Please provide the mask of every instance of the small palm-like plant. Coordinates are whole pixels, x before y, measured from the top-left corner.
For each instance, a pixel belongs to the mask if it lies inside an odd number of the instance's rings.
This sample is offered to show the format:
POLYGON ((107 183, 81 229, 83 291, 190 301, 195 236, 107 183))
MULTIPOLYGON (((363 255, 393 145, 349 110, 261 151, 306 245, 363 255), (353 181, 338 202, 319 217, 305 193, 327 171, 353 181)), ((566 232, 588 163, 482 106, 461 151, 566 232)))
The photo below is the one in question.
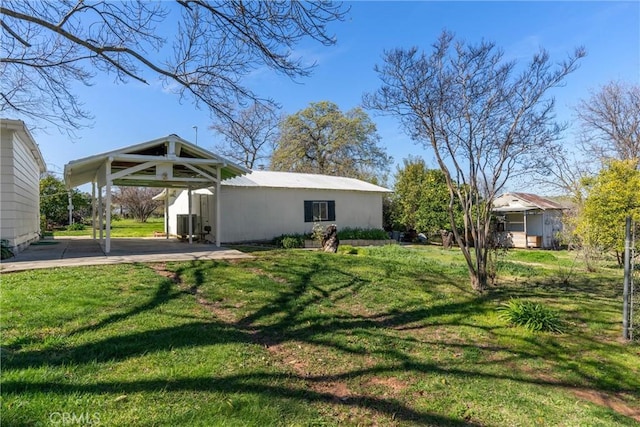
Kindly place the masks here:
POLYGON ((544 331, 558 333, 564 333, 564 325, 558 313, 549 308, 537 303, 515 299, 512 299, 498 308, 499 313, 499 317, 513 325, 521 326, 533 332, 544 331))

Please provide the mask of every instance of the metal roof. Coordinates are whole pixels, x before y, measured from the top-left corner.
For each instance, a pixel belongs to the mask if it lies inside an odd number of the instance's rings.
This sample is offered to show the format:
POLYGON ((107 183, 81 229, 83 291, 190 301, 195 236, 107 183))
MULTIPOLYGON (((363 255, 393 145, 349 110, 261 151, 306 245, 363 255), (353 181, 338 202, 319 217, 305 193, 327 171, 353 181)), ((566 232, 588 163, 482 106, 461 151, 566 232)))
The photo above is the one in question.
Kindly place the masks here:
POLYGON ((565 207, 560 204, 546 198, 534 194, 517 192, 515 193, 506 193, 495 199, 493 204, 494 206, 493 211, 498 212, 519 212, 538 209, 543 210, 554 210, 565 209, 565 207))
POLYGON ((211 185, 210 181, 204 180, 200 183, 194 181, 204 173, 212 173, 212 167, 222 166, 221 175, 222 180, 246 173, 250 173, 249 170, 211 152, 193 144, 174 134, 164 137, 69 162, 64 166, 64 174, 66 185, 70 188, 79 186, 94 180, 98 171, 109 161, 111 161, 111 173, 116 174, 128 170, 136 170, 135 174, 129 174, 113 181, 114 185, 144 186, 159 187, 186 188, 185 180, 193 180, 193 185, 202 187, 211 185), (152 181, 152 177, 158 174, 156 167, 159 163, 170 164, 172 168, 169 179, 152 181))
POLYGON ((360 180, 352 178, 332 176, 316 174, 285 172, 267 171, 252 171, 251 175, 243 175, 232 178, 223 182, 222 185, 226 187, 252 187, 314 189, 329 190, 355 191, 381 193, 389 193, 391 190, 360 180))

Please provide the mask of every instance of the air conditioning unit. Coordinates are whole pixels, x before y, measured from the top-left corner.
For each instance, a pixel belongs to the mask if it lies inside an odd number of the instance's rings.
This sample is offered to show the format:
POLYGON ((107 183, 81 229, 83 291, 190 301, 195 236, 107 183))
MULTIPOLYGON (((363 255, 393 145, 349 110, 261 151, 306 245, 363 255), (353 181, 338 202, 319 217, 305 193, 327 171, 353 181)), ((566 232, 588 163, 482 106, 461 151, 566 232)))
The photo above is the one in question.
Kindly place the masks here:
MULTIPOLYGON (((189 214, 177 214, 177 235, 184 236, 189 236, 189 214)), ((193 214, 191 215, 192 223, 192 235, 196 235, 199 231, 197 227, 198 224, 197 215, 193 214)))

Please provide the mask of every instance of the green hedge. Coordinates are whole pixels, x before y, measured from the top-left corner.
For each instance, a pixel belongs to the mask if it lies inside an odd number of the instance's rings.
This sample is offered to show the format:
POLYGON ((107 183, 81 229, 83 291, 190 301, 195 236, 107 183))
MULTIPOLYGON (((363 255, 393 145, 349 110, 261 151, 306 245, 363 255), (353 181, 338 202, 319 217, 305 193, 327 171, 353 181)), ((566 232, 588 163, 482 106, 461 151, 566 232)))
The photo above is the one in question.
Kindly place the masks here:
POLYGON ((338 231, 338 238, 341 240, 388 240, 389 238, 388 233, 381 229, 370 229, 354 228, 346 227, 338 231))

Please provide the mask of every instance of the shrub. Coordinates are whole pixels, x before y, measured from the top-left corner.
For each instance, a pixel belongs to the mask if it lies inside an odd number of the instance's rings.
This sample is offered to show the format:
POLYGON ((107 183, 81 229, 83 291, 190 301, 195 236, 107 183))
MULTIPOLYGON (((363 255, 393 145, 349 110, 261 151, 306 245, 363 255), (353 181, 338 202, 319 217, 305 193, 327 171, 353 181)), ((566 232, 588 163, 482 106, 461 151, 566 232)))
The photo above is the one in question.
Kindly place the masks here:
POLYGON ((3 238, 0 242, 1 243, 0 248, 0 259, 4 260, 13 257, 14 255, 11 249, 10 249, 8 240, 4 239, 3 238))
POLYGON ((321 242, 324 236, 325 229, 320 223, 316 222, 315 222, 312 229, 311 236, 312 239, 318 242, 321 242))
POLYGON ((67 228, 68 231, 74 231, 85 230, 86 226, 84 224, 77 222, 76 223, 70 224, 67 228))
POLYGON ((282 235, 273 239, 273 243, 275 246, 287 249, 296 248, 303 248, 306 235, 298 234, 291 234, 289 235, 282 235))
POLYGON ((341 240, 388 240, 389 238, 388 233, 381 229, 367 229, 346 227, 338 231, 338 238, 341 240))
POLYGON ((499 307, 499 317, 513 325, 523 327, 533 332, 544 331, 558 333, 562 333, 564 330, 563 323, 558 314, 549 308, 537 303, 513 299, 499 307))

